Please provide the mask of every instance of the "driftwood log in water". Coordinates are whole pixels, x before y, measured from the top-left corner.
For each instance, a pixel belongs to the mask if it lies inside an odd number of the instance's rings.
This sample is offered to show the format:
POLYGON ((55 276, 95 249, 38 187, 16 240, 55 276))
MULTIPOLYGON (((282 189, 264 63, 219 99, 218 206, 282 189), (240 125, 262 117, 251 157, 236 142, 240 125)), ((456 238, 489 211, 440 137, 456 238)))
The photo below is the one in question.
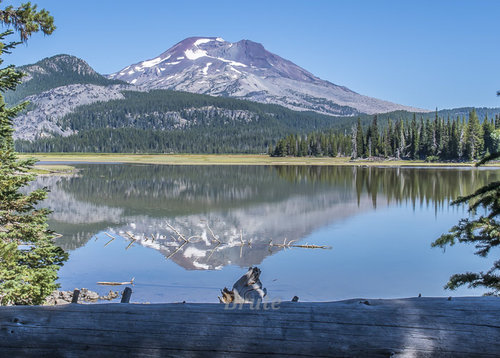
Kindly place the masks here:
POLYGON ((323 303, 299 303, 285 302, 273 307, 269 304, 256 307, 249 304, 235 305, 209 304, 121 304, 42 306, 22 306, 0 307, 0 356, 5 357, 197 357, 247 357, 268 356, 325 357, 329 356, 364 357, 500 357, 500 299, 493 297, 475 297, 471 298, 421 298, 386 300, 353 300, 323 303))
POLYGON ((246 274, 245 274, 235 282, 231 291, 225 287, 221 292, 221 296, 219 297, 219 301, 226 304, 233 303, 250 303, 263 300, 267 293, 266 289, 262 287, 260 279, 261 270, 256 267, 250 267, 246 274))
POLYGON ((97 282, 98 285, 118 286, 123 285, 133 285, 134 283, 135 278, 133 278, 129 281, 123 282, 111 282, 109 281, 97 282))

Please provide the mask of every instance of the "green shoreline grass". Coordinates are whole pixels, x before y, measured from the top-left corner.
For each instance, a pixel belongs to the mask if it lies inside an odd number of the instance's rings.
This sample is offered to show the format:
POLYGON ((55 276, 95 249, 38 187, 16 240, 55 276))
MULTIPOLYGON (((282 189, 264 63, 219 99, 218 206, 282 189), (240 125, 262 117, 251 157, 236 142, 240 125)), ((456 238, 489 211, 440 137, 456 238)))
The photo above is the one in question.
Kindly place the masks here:
MULTIPOLYGON (((21 157, 34 157, 41 161, 60 162, 86 162, 119 163, 157 164, 166 165, 299 165, 344 166, 365 166, 390 167, 472 167, 475 163, 445 163, 441 162, 435 163, 430 163, 423 161, 389 160, 382 161, 360 160, 352 161, 348 158, 312 157, 270 157, 266 155, 240 154, 223 155, 211 154, 110 154, 106 153, 102 154, 98 153, 35 153, 31 154, 22 154, 21 157)), ((500 163, 494 163, 488 166, 499 167, 500 163)))
POLYGON ((36 174, 41 175, 51 175, 55 174, 59 175, 64 174, 73 174, 77 171, 75 167, 63 164, 51 164, 49 165, 44 164, 40 165, 35 165, 35 166, 31 171, 36 174))

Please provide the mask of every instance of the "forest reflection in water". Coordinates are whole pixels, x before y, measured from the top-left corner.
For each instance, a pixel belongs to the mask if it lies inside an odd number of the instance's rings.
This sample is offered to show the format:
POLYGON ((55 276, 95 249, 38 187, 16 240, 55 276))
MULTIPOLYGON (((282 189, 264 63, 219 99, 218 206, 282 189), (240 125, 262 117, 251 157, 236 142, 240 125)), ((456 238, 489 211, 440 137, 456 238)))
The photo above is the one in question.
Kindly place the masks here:
MULTIPOLYGON (((137 239, 133 247, 159 253, 170 262, 188 271, 219 270, 232 272, 237 268, 263 264, 269 256, 283 257, 270 260, 276 265, 283 260, 312 260, 316 257, 333 257, 338 247, 329 228, 348 228, 345 223, 358 216, 390 207, 391 215, 377 216, 378 220, 394 226, 394 221, 408 214, 408 210, 443 215, 448 212, 449 202, 458 196, 469 193, 487 182, 499 179, 500 171, 488 169, 337 167, 279 166, 180 166, 118 165, 79 165, 79 175, 37 178, 36 186, 50 186, 51 192, 46 204, 54 211, 50 222, 51 228, 64 235, 58 242, 64 249, 75 252, 86 251, 93 260, 107 253, 105 260, 118 260, 117 252, 127 246, 130 241, 125 233, 132 233, 137 239), (282 242, 284 238, 302 243, 306 242, 335 247, 329 252, 315 253, 296 250, 276 256, 284 248, 270 247, 269 241, 282 242), (203 239, 179 250, 180 243, 173 243, 169 224, 187 236, 200 235, 203 239), (115 243, 104 248, 104 231, 123 238, 122 248, 115 243), (216 248, 210 239, 209 226, 224 243, 216 248), (239 244, 242 237, 253 244, 242 250, 239 244)), ((72 284, 77 270, 86 270, 71 258, 63 274, 71 270, 72 284)), ((144 253, 138 265, 147 273, 152 255, 144 253)), ((415 228, 405 228, 406 234, 416 235, 423 223, 411 221, 415 228)), ((455 220, 464 215, 463 210, 452 209, 448 214, 455 220)), ((448 221, 444 220, 439 226, 442 232, 449 230, 448 221)), ((428 247, 434 236, 427 236, 424 245, 428 247)), ((134 250, 127 250, 128 257, 134 256, 134 250)), ((327 265, 323 269, 327 272, 332 268, 327 265)), ((113 261, 115 267, 120 267, 120 263, 113 261)), ((61 276, 62 282, 68 282, 67 278, 61 276)), ((383 256, 383 252, 373 253, 383 256)))
POLYGON ((377 195, 382 196, 387 204, 393 203, 411 203, 413 207, 424 204, 428 205, 432 203, 436 208, 453 200, 459 196, 469 193, 488 182, 498 180, 500 174, 499 170, 477 169, 433 168, 429 167, 413 168, 398 167, 392 168, 364 167, 332 167, 282 166, 276 168, 279 176, 291 182, 306 181, 328 183, 333 186, 342 185, 346 188, 352 188, 356 193, 358 204, 362 195, 368 195, 371 199, 373 207, 377 207, 377 195))

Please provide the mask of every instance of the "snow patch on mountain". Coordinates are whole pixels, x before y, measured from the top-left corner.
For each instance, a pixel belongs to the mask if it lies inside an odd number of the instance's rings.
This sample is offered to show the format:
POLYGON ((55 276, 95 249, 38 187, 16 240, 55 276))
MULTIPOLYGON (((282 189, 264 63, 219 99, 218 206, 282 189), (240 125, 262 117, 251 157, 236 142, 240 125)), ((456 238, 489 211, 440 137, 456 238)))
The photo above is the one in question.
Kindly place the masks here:
POLYGON ((189 49, 184 52, 186 56, 189 60, 195 60, 199 58, 207 56, 207 52, 200 49, 189 49))
POLYGON ((212 41, 214 41, 213 39, 205 38, 201 38, 203 39, 199 39, 195 41, 193 45, 196 46, 212 41))
POLYGON ((208 62, 205 66, 202 71, 203 74, 206 75, 208 74, 208 69, 212 63, 210 62, 208 62))
POLYGON ((159 57, 156 58, 152 60, 146 61, 145 60, 142 64, 142 68, 146 67, 144 68, 152 67, 160 63, 165 60, 159 57))

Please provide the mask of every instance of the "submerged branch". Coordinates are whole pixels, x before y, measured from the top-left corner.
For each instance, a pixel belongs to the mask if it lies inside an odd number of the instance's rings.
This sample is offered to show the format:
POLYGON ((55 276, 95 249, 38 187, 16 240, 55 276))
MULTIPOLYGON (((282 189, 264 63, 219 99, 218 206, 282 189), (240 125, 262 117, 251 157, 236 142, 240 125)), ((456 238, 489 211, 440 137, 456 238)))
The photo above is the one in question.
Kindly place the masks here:
MULTIPOLYGON (((214 247, 210 248, 210 252, 205 262, 209 262, 213 255, 220 247, 233 246, 240 247, 240 259, 243 255, 243 247, 247 246, 252 249, 252 240, 244 240, 242 230, 240 230, 239 237, 238 236, 239 242, 222 242, 207 223, 206 225, 210 238, 209 237, 211 243, 206 244, 214 247)), ((166 223, 167 227, 175 234, 171 239, 175 246, 179 245, 179 239, 181 243, 177 248, 166 257, 167 260, 171 258, 180 251, 187 245, 196 243, 203 239, 204 235, 193 235, 188 237, 180 232, 181 231, 170 224, 166 223)), ((297 240, 291 240, 289 241, 285 238, 282 243, 273 243, 272 239, 267 246, 271 249, 273 247, 288 249, 292 248, 315 249, 331 249, 332 247, 324 245, 307 244, 296 244, 297 240)), ((126 235, 132 240, 125 249, 128 250, 135 242, 140 241, 140 239, 127 230, 126 235)), ((150 237, 143 235, 144 241, 150 240, 154 241, 158 238, 163 238, 167 239, 167 236, 156 234, 157 235, 151 234, 150 237)), ((106 247, 117 238, 106 232, 103 233, 112 239, 103 246, 106 247)), ((256 246, 260 246, 258 243, 256 246)))
POLYGON ((330 246, 321 245, 307 244, 307 243, 303 245, 292 244, 298 240, 291 240, 288 242, 286 242, 286 238, 285 238, 283 243, 281 244, 274 244, 272 240, 270 241, 269 245, 270 247, 289 248, 297 248, 318 249, 332 249, 332 247, 330 246))

